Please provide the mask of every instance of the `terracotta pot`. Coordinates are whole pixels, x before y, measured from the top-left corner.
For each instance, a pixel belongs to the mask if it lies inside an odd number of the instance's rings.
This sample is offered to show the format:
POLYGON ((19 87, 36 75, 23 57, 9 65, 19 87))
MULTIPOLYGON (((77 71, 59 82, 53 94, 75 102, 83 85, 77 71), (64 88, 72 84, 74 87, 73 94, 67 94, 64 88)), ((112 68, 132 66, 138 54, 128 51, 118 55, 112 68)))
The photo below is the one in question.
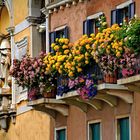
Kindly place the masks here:
POLYGON ((105 73, 104 78, 105 83, 109 83, 110 81, 110 74, 106 74, 105 73))
POLYGON ((53 89, 49 92, 44 92, 43 95, 44 98, 55 98, 56 96, 56 89, 53 89))
POLYGON ((43 95, 44 98, 55 98, 55 94, 52 92, 44 92, 43 95))
POLYGON ((111 74, 110 75, 109 83, 114 83, 114 76, 115 75, 111 74))

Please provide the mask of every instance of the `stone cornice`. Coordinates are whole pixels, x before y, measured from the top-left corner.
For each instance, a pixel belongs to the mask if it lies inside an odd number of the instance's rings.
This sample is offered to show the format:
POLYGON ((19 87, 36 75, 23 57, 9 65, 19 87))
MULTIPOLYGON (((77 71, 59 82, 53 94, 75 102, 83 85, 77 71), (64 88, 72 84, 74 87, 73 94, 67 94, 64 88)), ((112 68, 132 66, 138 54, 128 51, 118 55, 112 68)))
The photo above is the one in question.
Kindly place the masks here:
POLYGON ((27 18, 26 16, 26 20, 30 23, 35 24, 37 24, 41 22, 41 18, 39 17, 29 16, 27 18))
POLYGON ((81 3, 85 1, 83 0, 56 0, 56 1, 47 5, 46 8, 48 10, 49 14, 52 14, 54 12, 58 12, 58 10, 64 10, 65 6, 67 8, 70 8, 71 5, 77 6, 76 5, 79 3, 77 2, 81 3))

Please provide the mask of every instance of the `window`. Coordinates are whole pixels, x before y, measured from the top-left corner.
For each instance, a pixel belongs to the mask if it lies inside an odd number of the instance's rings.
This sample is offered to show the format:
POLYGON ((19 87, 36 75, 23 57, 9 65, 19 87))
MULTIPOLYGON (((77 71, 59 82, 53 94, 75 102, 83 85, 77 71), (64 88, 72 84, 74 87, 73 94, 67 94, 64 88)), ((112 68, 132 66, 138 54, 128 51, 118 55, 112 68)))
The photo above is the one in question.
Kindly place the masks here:
POLYGON ((56 130, 56 136, 55 140, 66 140, 66 129, 64 128, 62 129, 60 129, 56 130))
POLYGON ((101 140, 101 136, 100 127, 100 122, 96 122, 98 123, 93 123, 89 124, 89 133, 88 131, 89 135, 89 140, 101 140))
POLYGON ((129 130, 130 132, 129 123, 129 117, 125 117, 127 118, 121 118, 117 120, 117 140, 130 140, 130 135, 129 130))
POLYGON ((111 11, 111 25, 115 23, 119 24, 124 22, 122 21, 125 20, 126 20, 127 23, 132 17, 133 19, 135 12, 135 2, 131 3, 133 2, 130 3, 128 0, 128 2, 123 4, 119 6, 117 6, 117 9, 111 11))
POLYGON ((68 27, 67 26, 63 28, 64 29, 57 30, 53 32, 50 32, 49 35, 49 41, 50 49, 50 53, 52 51, 51 46, 52 43, 54 43, 56 38, 68 38, 68 27))
POLYGON ((88 19, 84 21, 83 24, 83 34, 87 34, 89 37, 91 33, 93 33, 97 34, 98 33, 98 29, 100 26, 99 19, 98 21, 99 17, 100 17, 104 14, 101 12, 98 13, 93 15, 92 15, 86 18, 88 19))

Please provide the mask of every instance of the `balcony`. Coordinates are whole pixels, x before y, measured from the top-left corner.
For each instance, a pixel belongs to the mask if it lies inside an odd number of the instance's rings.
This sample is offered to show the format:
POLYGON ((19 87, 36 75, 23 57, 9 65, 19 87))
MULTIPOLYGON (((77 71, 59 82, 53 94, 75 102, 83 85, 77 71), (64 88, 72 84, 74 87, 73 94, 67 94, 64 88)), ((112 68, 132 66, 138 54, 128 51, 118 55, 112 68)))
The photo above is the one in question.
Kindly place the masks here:
POLYGON ((134 72, 135 70, 134 74, 128 77, 122 78, 117 80, 117 84, 119 85, 123 85, 129 89, 131 91, 136 92, 140 92, 140 86, 139 88, 140 84, 140 56, 139 54, 136 60, 136 64, 135 67, 133 67, 134 72))
POLYGON ((97 86, 97 94, 96 94, 92 97, 89 99, 82 99, 80 95, 78 94, 77 89, 77 88, 72 89, 68 89, 68 81, 69 79, 65 77, 66 78, 60 77, 58 79, 58 92, 56 98, 57 100, 61 100, 65 101, 68 105, 73 105, 79 108, 81 111, 86 112, 87 112, 87 108, 90 106, 95 109, 97 110, 101 110, 103 106, 103 102, 107 103, 109 106, 113 107, 117 106, 117 100, 120 99, 129 104, 132 104, 133 102, 133 93, 129 91, 128 92, 128 88, 122 85, 119 85, 113 81, 112 83, 106 83, 106 81, 104 79, 103 75, 100 70, 99 67, 94 65, 94 68, 90 66, 89 69, 85 70, 85 73, 95 74, 97 78, 96 81, 98 81, 97 86), (59 87, 63 87, 63 93, 60 94, 59 87))

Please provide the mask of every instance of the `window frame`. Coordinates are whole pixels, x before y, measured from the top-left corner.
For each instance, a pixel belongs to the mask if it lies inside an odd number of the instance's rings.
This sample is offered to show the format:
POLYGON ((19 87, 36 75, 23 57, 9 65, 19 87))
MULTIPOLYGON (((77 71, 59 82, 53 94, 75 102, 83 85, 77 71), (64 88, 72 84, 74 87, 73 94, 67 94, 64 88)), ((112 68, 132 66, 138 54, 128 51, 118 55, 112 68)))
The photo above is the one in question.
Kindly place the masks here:
POLYGON ((89 35, 90 29, 89 25, 90 27, 90 23, 93 19, 94 24, 93 22, 93 29, 94 27, 93 31, 94 35, 96 32, 95 31, 96 27, 95 29, 96 25, 95 27, 96 22, 96 18, 97 20, 101 15, 105 14, 102 12, 98 12, 98 13, 88 16, 84 22, 83 20, 83 34, 87 34, 89 37, 90 33, 89 35), (89 23, 86 23, 87 22, 89 23))
POLYGON ((88 121, 87 130, 87 134, 88 140, 90 140, 90 125, 93 124, 100 123, 100 140, 102 140, 102 120, 100 119, 96 119, 98 120, 94 120, 88 121))
POLYGON ((113 25, 115 23, 120 24, 121 23, 120 20, 122 20, 118 18, 119 13, 118 15, 119 12, 118 11, 122 9, 122 10, 127 7, 128 7, 128 21, 132 18, 131 15, 132 17, 131 12, 132 8, 131 10, 132 6, 131 8, 132 4, 134 4, 134 16, 135 14, 135 10, 136 12, 135 7, 136 9, 135 2, 134 0, 127 0, 127 1, 120 4, 115 7, 115 9, 112 9, 111 12, 111 17, 110 15, 111 19, 110 25, 113 25), (114 19, 112 18, 115 18, 113 16, 114 14, 116 18, 114 19), (112 21, 113 19, 114 21, 112 21))
POLYGON ((55 130, 54 136, 54 140, 58 140, 57 139, 56 135, 57 137, 57 131, 65 129, 66 135, 66 139, 64 140, 67 140, 67 127, 66 126, 62 126, 62 127, 55 128, 54 132, 55 130))
POLYGON ((119 115, 115 117, 115 140, 118 140, 118 120, 120 119, 129 118, 129 137, 130 139, 128 140, 131 140, 131 118, 130 114, 125 114, 127 115, 119 115))
POLYGON ((56 36, 56 32, 58 32, 62 30, 64 30, 65 39, 66 38, 70 39, 69 38, 69 27, 67 25, 64 25, 54 28, 54 30, 49 32, 49 52, 53 52, 51 48, 51 45, 54 41, 55 43, 55 39, 58 38, 56 36), (53 39, 50 37, 53 36, 53 39), (66 35, 65 36, 65 34, 66 34, 66 35), (53 41, 52 42, 52 40, 53 40, 53 41))

